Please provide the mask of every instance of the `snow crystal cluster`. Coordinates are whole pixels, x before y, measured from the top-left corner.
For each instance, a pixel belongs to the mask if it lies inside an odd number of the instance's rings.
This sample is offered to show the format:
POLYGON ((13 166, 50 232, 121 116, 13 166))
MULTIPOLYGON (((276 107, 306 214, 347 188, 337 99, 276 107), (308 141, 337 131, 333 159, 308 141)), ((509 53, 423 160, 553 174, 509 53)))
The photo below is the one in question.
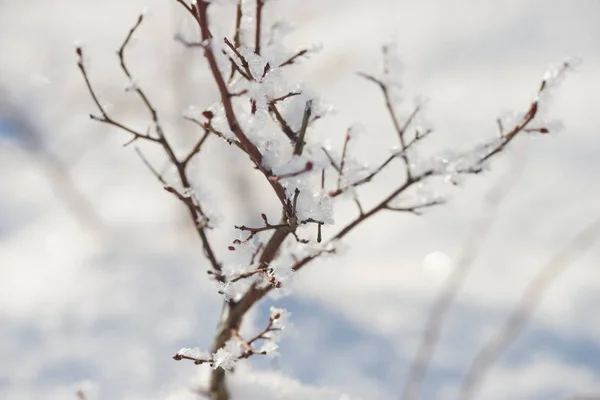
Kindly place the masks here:
MULTIPOLYGON (((178 359, 185 358, 193 360, 198 364, 207 363, 214 369, 221 368, 225 370, 231 370, 240 359, 245 358, 244 353, 252 343, 243 341, 239 336, 226 341, 225 345, 212 354, 198 348, 183 348, 178 351, 174 358, 178 359)), ((281 332, 291 327, 290 319, 291 313, 282 308, 270 307, 269 325, 261 336, 262 344, 260 348, 253 350, 259 353, 264 354, 271 358, 279 357, 277 341, 281 340, 281 332)))

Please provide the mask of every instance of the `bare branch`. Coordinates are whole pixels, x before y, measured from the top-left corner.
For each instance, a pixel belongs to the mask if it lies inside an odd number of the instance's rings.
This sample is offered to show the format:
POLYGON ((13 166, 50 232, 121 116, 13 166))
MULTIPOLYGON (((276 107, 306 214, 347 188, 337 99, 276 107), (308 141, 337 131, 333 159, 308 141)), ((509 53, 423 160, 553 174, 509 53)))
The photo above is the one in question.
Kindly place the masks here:
MULTIPOLYGON (((184 116, 185 120, 192 122, 207 131, 213 134, 222 139, 231 145, 232 144, 237 146, 240 150, 244 151, 244 150, 240 143, 236 140, 225 137, 225 135, 217 130, 213 127, 210 119, 212 115, 207 122, 202 122, 192 117, 188 116, 184 116)), ((211 115, 213 114, 208 114, 211 115)))
MULTIPOLYGON (((336 168, 338 171, 337 190, 340 191, 341 189, 341 183, 344 171, 344 169, 346 158, 348 146, 351 137, 350 134, 350 129, 351 131, 350 127, 347 131, 343 145, 341 158, 339 168, 336 168)), ((330 160, 331 162, 331 157, 330 160)))
POLYGON ((322 151, 323 151, 330 162, 330 165, 339 173, 337 174, 341 173, 340 167, 337 164, 333 157, 325 147, 321 147, 322 151))
POLYGON ((402 207, 386 206, 385 209, 387 210, 401 212, 405 212, 412 213, 416 215, 420 215, 422 214, 421 210, 439 205, 445 204, 445 201, 441 200, 435 200, 427 202, 418 205, 407 207, 402 207))
MULTIPOLYGON (((131 82, 135 82, 125 63, 125 50, 135 32, 139 27, 143 20, 144 14, 140 14, 137 21, 128 33, 124 41, 118 51, 117 54, 119 58, 121 68, 130 81, 131 82)), ((159 122, 158 115, 156 110, 142 89, 136 85, 135 85, 133 89, 139 96, 150 113, 160 139, 164 137, 163 130, 159 122)))
POLYGON ((284 179, 298 176, 308 172, 312 171, 313 167, 313 163, 309 161, 307 161, 303 169, 293 172, 285 174, 279 175, 274 175, 270 177, 269 176, 269 180, 278 181, 284 179))
POLYGON ((139 139, 143 139, 155 142, 159 142, 159 139, 153 137, 148 134, 142 134, 112 119, 107 113, 99 101, 95 92, 92 86, 83 61, 83 50, 79 46, 76 50, 78 57, 77 65, 81 72, 85 81, 88 91, 102 116, 100 117, 90 114, 90 118, 94 120, 114 126, 127 132, 133 135, 133 140, 139 139))
POLYGON ((295 155, 301 155, 305 144, 305 137, 312 111, 312 100, 308 100, 306 103, 305 108, 300 130, 298 136, 295 147, 294 152, 295 155))
POLYGON ((301 92, 290 92, 282 96, 275 98, 270 101, 273 103, 277 103, 287 99, 291 97, 297 96, 301 94, 301 92))
POLYGON ((176 0, 176 2, 180 4, 196 19, 197 19, 197 17, 195 13, 192 8, 193 7, 188 6, 186 2, 183 0, 176 0))
POLYGON ((338 188, 330 193, 330 197, 335 197, 340 195, 344 193, 349 189, 353 187, 357 187, 364 184, 369 182, 383 170, 387 166, 396 158, 398 158, 404 152, 396 152, 391 155, 378 167, 372 172, 365 177, 351 183, 344 187, 340 187, 341 179, 338 183, 338 188))
POLYGON ((299 58, 305 55, 308 51, 307 49, 302 49, 285 61, 279 65, 279 67, 283 67, 294 64, 299 58))
POLYGON ((402 153, 401 156, 404 161, 406 168, 407 176, 411 177, 411 168, 406 151, 407 147, 405 137, 405 131, 414 117, 418 112, 420 108, 419 106, 415 109, 405 124, 402 127, 396 115, 390 96, 388 85, 382 81, 370 75, 360 72, 359 71, 358 75, 378 85, 380 88, 384 97, 386 107, 390 116, 395 130, 398 135, 400 141, 402 153))
POLYGON ((154 168, 144 155, 140 149, 136 147, 135 150, 136 153, 140 158, 145 165, 160 182, 164 185, 168 185, 161 174, 154 168))
POLYGON ((244 241, 245 242, 251 239, 258 233, 270 230, 275 230, 281 228, 290 228, 290 225, 288 223, 274 224, 274 225, 269 223, 267 218, 265 214, 261 214, 261 218, 262 216, 265 226, 256 228, 248 227, 244 225, 238 226, 233 226, 237 229, 241 231, 246 231, 251 233, 244 241))
MULTIPOLYGON (((237 49, 241 44, 241 22, 243 17, 242 0, 238 0, 236 7, 236 13, 234 34, 233 39, 233 47, 237 49)), ((231 73, 228 79, 229 84, 233 80, 236 70, 236 65, 232 65, 231 73)), ((232 64, 235 64, 232 59, 232 64)))
MULTIPOLYGON (((165 135, 159 122, 158 113, 143 90, 137 86, 133 89, 138 95, 150 113, 159 138, 152 137, 148 134, 140 134, 109 118, 99 102, 92 87, 83 62, 83 56, 81 48, 77 48, 78 66, 84 78, 87 87, 94 101, 102 114, 102 118, 92 117, 92 118, 118 127, 134 135, 134 139, 144 139, 160 144, 170 161, 176 168, 182 185, 187 192, 192 190, 186 171, 187 161, 179 161, 165 135)), ((179 194, 178 198, 186 204, 191 218, 202 242, 205 254, 215 272, 216 279, 221 279, 221 265, 217 260, 205 232, 208 219, 204 213, 198 201, 179 194)), ((141 14, 131 29, 117 52, 122 70, 129 79, 134 80, 126 64, 125 57, 125 52, 132 37, 143 20, 143 14, 141 14)), ((151 165, 138 148, 136 151, 146 165, 164 186, 168 186, 163 178, 151 165)), ((200 142, 197 151, 199 151, 201 144, 200 142)))
POLYGON ((224 43, 228 46, 241 62, 241 66, 242 70, 237 65, 234 60, 230 58, 230 60, 234 65, 239 73, 244 76, 244 78, 250 81, 254 81, 255 79, 252 73, 248 62, 246 59, 232 43, 226 38, 224 38, 224 43))
POLYGON ((199 153, 203 144, 204 144, 211 132, 207 129, 205 127, 205 132, 204 134, 184 159, 181 163, 185 166, 187 166, 193 157, 199 153))
POLYGON ((256 0, 256 15, 255 22, 256 20, 255 29, 255 52, 257 55, 261 55, 261 39, 262 17, 262 12, 264 4, 264 0, 256 0))
POLYGON ((190 360, 194 362, 194 364, 199 365, 206 363, 212 364, 213 362, 212 358, 210 359, 204 359, 196 358, 185 355, 184 355, 177 353, 172 358, 177 361, 184 359, 186 360, 190 360))
POLYGON ((255 354, 266 354, 266 352, 264 351, 257 350, 251 346, 257 341, 263 339, 270 339, 266 335, 270 332, 280 331, 280 329, 274 327, 275 321, 280 318, 279 314, 274 315, 270 317, 266 327, 253 337, 248 340, 243 339, 239 333, 238 329, 232 329, 232 335, 245 350, 245 352, 241 355, 240 359, 249 357, 255 354))
POLYGON ((291 128, 281 114, 277 108, 275 100, 274 100, 269 103, 269 111, 274 115, 276 120, 279 124, 282 130, 290 140, 292 143, 296 143, 298 139, 296 134, 291 128))
POLYGON ((424 133, 420 133, 420 131, 416 130, 414 138, 407 143, 406 146, 405 151, 409 149, 413 146, 418 142, 424 139, 432 133, 434 131, 431 129, 427 129, 424 133))

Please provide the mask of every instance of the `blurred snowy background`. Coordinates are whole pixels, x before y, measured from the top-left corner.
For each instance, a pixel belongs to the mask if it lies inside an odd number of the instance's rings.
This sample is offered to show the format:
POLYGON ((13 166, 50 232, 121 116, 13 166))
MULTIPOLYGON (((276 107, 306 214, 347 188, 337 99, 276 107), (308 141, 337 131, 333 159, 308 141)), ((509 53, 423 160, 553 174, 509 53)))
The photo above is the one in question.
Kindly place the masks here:
MULTIPOLYGON (((365 399, 397 399, 440 279, 421 268, 423 257, 438 250, 456 259, 488 191, 523 153, 527 159, 450 314, 425 382, 424 399, 450 399, 479 347, 498 329, 528 283, 551 256, 600 212, 598 105, 600 101, 600 3, 596 0, 438 0, 410 1, 274 0, 265 10, 270 19, 286 19, 296 28, 285 41, 291 49, 320 42, 324 49, 290 70, 292 76, 305 82, 337 111, 315 125, 314 132, 340 145, 347 126, 358 121, 365 128, 353 151, 358 160, 375 165, 397 143, 378 88, 356 76, 357 71, 378 72, 381 44, 396 41, 406 67, 404 77, 405 116, 415 96, 430 98, 425 115, 437 133, 421 156, 425 158, 438 148, 461 149, 497 135, 495 119, 506 111, 525 111, 547 67, 569 55, 581 55, 585 63, 556 90, 545 115, 562 120, 565 128, 557 134, 521 138, 511 150, 494 161, 490 173, 469 178, 456 188, 438 182, 425 189, 449 195, 450 203, 420 215, 381 214, 347 237, 344 254, 314 263, 295 278, 291 297, 267 301, 246 320, 249 329, 263 326, 270 304, 291 310, 295 333, 282 340, 279 360, 256 359, 239 369, 231 385, 236 399, 335 399, 342 393, 365 399)), ((131 68, 160 111, 169 133, 183 144, 193 142, 199 133, 180 114, 189 104, 207 108, 218 96, 200 56, 173 42, 173 35, 191 23, 174 0, 29 0, 0 0, 0 399, 74 399, 77 389, 84 389, 89 399, 193 399, 189 390, 203 383, 203 368, 170 359, 181 346, 209 347, 222 301, 206 275, 207 263, 181 204, 161 188, 130 147, 122 148, 128 136, 88 119, 95 110, 76 67, 74 42, 82 42, 88 55, 91 78, 116 118, 146 127, 146 112, 125 88, 115 52, 143 6, 149 8, 149 18, 140 28, 129 54, 131 68)), ((494 367, 478 399, 564 399, 574 395, 600 393, 600 245, 594 246, 553 283, 529 327, 494 367)), ((257 175, 237 172, 247 166, 246 158, 214 139, 195 167, 195 183, 221 222, 212 238, 223 259, 228 259, 227 245, 238 236, 232 225, 274 208, 257 175)), ((398 181, 390 172, 359 193, 370 205, 398 181)), ((354 211, 350 205, 336 211, 336 222, 348 221, 354 211)), ((230 14, 219 13, 220 22, 230 23, 230 14)))

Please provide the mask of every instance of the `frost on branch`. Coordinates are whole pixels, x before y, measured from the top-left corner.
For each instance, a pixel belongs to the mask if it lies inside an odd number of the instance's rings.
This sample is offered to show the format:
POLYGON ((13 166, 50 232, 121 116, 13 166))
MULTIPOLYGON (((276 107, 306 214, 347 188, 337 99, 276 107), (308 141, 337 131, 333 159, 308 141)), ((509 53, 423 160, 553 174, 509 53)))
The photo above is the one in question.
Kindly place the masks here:
POLYGON ((195 348, 183 348, 176 353, 172 358, 176 360, 182 360, 184 359, 193 361, 196 364, 201 364, 208 363, 214 369, 221 368, 227 370, 232 369, 236 361, 241 357, 242 353, 240 345, 232 340, 226 343, 224 347, 220 348, 214 353, 212 355, 205 351, 195 348))
POLYGON ((272 326, 276 329, 281 330, 285 329, 286 325, 289 325, 289 319, 291 315, 288 311, 282 308, 271 307, 270 310, 271 317, 270 318, 273 322, 272 326))
POLYGON ((569 57, 560 64, 551 66, 546 72, 543 77, 543 80, 539 92, 534 100, 541 101, 542 97, 548 96, 552 90, 559 86, 564 80, 567 74, 573 71, 582 64, 582 59, 579 57, 569 57))
POLYGON ((195 364, 210 363, 213 357, 207 352, 198 348, 181 348, 173 357, 173 359, 178 360, 185 359, 194 361, 195 364))
POLYGON ((229 340, 223 348, 218 349, 216 353, 213 354, 213 361, 211 365, 213 369, 221 368, 225 370, 231 370, 241 355, 241 349, 239 344, 232 340, 229 340))
POLYGON ((171 167, 172 177, 159 172, 138 147, 136 152, 167 194, 176 199, 187 212, 201 244, 209 276, 215 280, 218 292, 224 295, 223 313, 209 353, 184 347, 173 358, 212 365, 209 396, 215 400, 229 400, 224 371, 231 369, 236 361, 258 354, 277 355, 276 334, 289 325, 286 310, 274 308, 263 330, 250 337, 243 337, 238 330, 247 312, 265 296, 286 289, 295 274, 315 259, 339 254, 347 235, 375 215, 389 211, 420 215, 427 209, 444 203, 444 198, 427 191, 426 184, 436 177, 456 185, 470 175, 479 174, 489 168, 492 160, 522 134, 546 134, 554 128, 539 118, 548 93, 573 66, 573 62, 565 62, 545 75, 532 100, 521 112, 497 120, 498 133, 467 151, 449 150, 426 159, 417 158, 418 147, 434 132, 423 120, 424 102, 420 101, 402 117, 399 111, 402 67, 395 45, 385 45, 382 50, 383 67, 379 73, 359 73, 360 77, 375 85, 382 95, 382 102, 392 123, 397 146, 384 159, 372 166, 361 164, 355 137, 361 130, 353 127, 348 130, 343 141, 335 146, 325 145, 314 133, 319 120, 327 115, 329 108, 302 82, 289 82, 286 70, 317 49, 308 47, 287 52, 277 36, 280 24, 265 30, 263 14, 270 2, 235 0, 234 30, 230 35, 219 34, 209 19, 208 9, 221 2, 201 0, 192 3, 176 0, 189 15, 196 37, 188 38, 179 35, 174 39, 189 50, 202 53, 218 94, 218 100, 206 108, 189 107, 182 117, 198 128, 198 137, 189 149, 181 152, 172 145, 174 133, 164 126, 159 111, 127 65, 126 49, 145 18, 140 14, 117 51, 122 72, 129 85, 129 94, 143 105, 149 115, 147 127, 140 130, 113 118, 111 110, 103 107, 92 83, 83 48, 76 47, 77 65, 97 111, 89 118, 119 129, 129 136, 128 145, 141 142, 157 147, 171 167), (210 193, 210 181, 196 182, 191 163, 203 152, 207 139, 233 148, 263 180, 267 194, 277 201, 278 210, 261 210, 260 216, 251 216, 229 228, 237 231, 226 248, 214 247, 211 237, 216 228, 202 193, 210 193), (396 186, 368 209, 360 201, 361 189, 391 168, 398 168, 396 186), (338 202, 352 201, 357 207, 357 214, 338 231, 333 231, 334 211, 338 202), (229 262, 233 251, 237 257, 234 263, 229 262))
POLYGON ((279 357, 280 353, 277 351, 279 347, 277 344, 272 341, 269 341, 264 343, 261 347, 259 351, 264 354, 271 358, 279 357))
POLYGON ((270 357, 276 357, 280 354, 277 352, 278 346, 276 342, 280 337, 274 334, 281 331, 290 325, 289 320, 290 313, 284 309, 276 308, 272 307, 269 319, 265 328, 249 339, 243 338, 237 329, 231 329, 231 338, 223 346, 219 348, 212 354, 197 348, 183 348, 176 353, 172 358, 176 360, 188 360, 192 361, 196 364, 208 364, 215 370, 219 368, 226 370, 231 370, 239 359, 246 359, 256 354, 267 355, 270 357), (263 342, 260 348, 256 348, 256 343, 260 341, 263 342))

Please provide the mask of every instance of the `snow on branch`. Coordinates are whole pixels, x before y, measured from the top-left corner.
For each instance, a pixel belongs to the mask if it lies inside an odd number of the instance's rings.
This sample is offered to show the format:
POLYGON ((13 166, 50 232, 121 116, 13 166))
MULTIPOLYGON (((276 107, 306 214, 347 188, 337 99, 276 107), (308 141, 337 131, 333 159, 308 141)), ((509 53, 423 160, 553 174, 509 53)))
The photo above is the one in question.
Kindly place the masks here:
POLYGON ((359 76, 371 83, 381 92, 383 104, 392 124, 398 147, 371 169, 357 165, 352 147, 357 129, 349 128, 338 153, 311 136, 318 121, 327 115, 328 109, 319 98, 300 82, 288 82, 286 71, 315 50, 307 47, 291 52, 283 50, 275 25, 266 33, 263 25, 269 2, 258 0, 248 7, 248 2, 236 1, 233 33, 228 37, 218 37, 212 27, 208 10, 217 2, 201 0, 190 3, 177 0, 198 28, 199 37, 190 39, 178 34, 174 39, 189 50, 202 52, 218 94, 218 101, 205 109, 187 108, 182 118, 198 126, 200 133, 194 144, 180 156, 171 145, 173 138, 163 125, 158 111, 126 62, 127 46, 143 24, 144 14, 139 15, 117 51, 119 66, 130 84, 126 89, 137 97, 150 115, 146 131, 139 131, 113 118, 99 100, 81 47, 76 48, 77 64, 98 113, 89 115, 93 120, 116 127, 130 136, 129 143, 146 142, 159 147, 176 172, 176 182, 169 182, 137 148, 137 153, 165 190, 187 209, 209 264, 208 275, 217 282, 217 290, 225 296, 223 313, 209 352, 184 347, 172 357, 176 360, 190 360, 197 364, 210 364, 213 369, 207 394, 214 400, 229 400, 225 371, 231 369, 237 360, 260 354, 273 355, 277 353, 274 333, 284 328, 286 313, 282 310, 273 311, 264 329, 247 339, 238 331, 246 313, 269 293, 283 287, 280 271, 296 273, 317 258, 336 253, 340 242, 351 232, 380 212, 391 211, 419 215, 429 208, 444 205, 445 199, 436 197, 417 202, 405 202, 410 190, 436 177, 458 185, 460 177, 479 174, 516 139, 524 134, 547 134, 552 128, 538 121, 539 110, 544 104, 547 94, 576 63, 569 61, 551 70, 542 80, 532 101, 513 120, 497 119, 498 134, 465 152, 441 154, 423 162, 416 161, 415 150, 434 133, 432 129, 422 127, 416 122, 424 111, 424 102, 419 102, 403 120, 398 110, 402 67, 394 45, 387 45, 382 48, 383 70, 379 74, 359 72, 359 76), (248 158, 253 168, 270 188, 268 194, 277 199, 280 214, 276 223, 270 222, 266 212, 261 214, 263 225, 247 222, 234 225, 241 235, 225 249, 214 248, 210 240, 211 222, 189 176, 189 164, 202 154, 206 143, 212 137, 248 158), (360 201, 359 190, 379 177, 381 173, 399 166, 399 183, 367 210, 360 201), (357 215, 336 232, 331 232, 334 206, 350 197, 358 209, 357 215), (243 249, 250 250, 247 265, 226 266, 222 261, 228 252, 243 249))

